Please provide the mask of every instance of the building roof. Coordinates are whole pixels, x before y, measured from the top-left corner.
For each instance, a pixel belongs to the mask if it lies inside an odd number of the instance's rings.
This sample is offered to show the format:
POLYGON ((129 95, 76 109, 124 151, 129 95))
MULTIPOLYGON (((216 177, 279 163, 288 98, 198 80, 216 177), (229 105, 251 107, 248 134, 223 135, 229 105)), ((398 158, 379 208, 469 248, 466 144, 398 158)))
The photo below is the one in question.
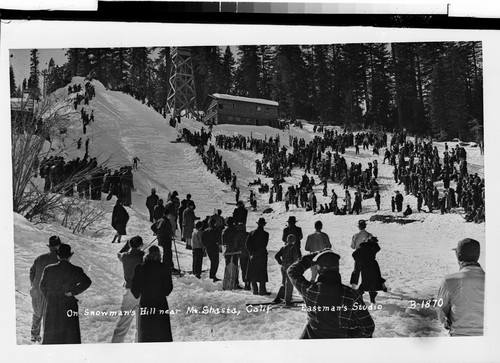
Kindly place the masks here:
POLYGON ((216 99, 221 99, 233 101, 245 102, 252 103, 256 103, 266 105, 274 106, 278 107, 279 106, 278 102, 270 100, 256 98, 252 98, 237 96, 230 95, 224 94, 215 93, 211 96, 216 99))

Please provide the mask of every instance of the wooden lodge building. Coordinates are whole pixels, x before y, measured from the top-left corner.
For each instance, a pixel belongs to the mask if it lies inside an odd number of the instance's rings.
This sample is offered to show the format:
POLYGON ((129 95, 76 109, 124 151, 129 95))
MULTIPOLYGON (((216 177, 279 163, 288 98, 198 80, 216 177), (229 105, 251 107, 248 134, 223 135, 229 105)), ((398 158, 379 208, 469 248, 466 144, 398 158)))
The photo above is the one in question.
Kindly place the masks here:
POLYGON ((269 100, 228 95, 216 93, 207 97, 203 109, 205 113, 203 119, 203 123, 223 124, 252 125, 278 127, 278 102, 269 100))

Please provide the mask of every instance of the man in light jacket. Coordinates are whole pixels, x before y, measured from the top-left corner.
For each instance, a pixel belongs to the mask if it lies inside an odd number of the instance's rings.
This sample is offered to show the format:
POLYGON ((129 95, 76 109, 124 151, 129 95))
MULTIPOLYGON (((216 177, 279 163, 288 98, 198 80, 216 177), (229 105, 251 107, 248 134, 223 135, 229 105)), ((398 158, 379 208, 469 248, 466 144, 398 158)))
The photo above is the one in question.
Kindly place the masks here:
POLYGON ((479 336, 483 335, 484 316, 484 293, 485 273, 478 262, 480 254, 480 246, 478 241, 468 238, 458 241, 457 249, 454 249, 459 263, 460 268, 459 272, 446 275, 438 291, 437 304, 439 306, 438 315, 445 328, 449 330, 450 336, 479 336))

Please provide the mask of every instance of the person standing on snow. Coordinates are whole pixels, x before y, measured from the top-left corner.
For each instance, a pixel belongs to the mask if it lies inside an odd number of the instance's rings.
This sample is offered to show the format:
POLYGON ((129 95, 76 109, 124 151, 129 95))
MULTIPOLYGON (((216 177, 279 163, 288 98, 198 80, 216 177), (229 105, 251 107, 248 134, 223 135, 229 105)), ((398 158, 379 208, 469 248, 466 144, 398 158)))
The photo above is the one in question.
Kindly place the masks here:
POLYGON ((160 197, 156 194, 156 190, 157 189, 153 188, 151 190, 151 195, 147 197, 146 202, 146 206, 148 209, 150 217, 150 222, 153 223, 154 221, 154 209, 158 202, 159 198, 160 197))
POLYGON ((126 247, 127 251, 124 251, 117 254, 120 261, 121 261, 123 268, 125 283, 124 281, 125 292, 123 296, 122 304, 120 310, 122 314, 113 333, 111 343, 123 343, 126 335, 132 323, 134 316, 131 312, 135 311, 136 319, 136 330, 135 341, 138 342, 138 337, 139 303, 139 299, 135 298, 131 292, 132 277, 134 272, 135 266, 143 262, 144 253, 141 249, 143 242, 142 238, 139 235, 131 238, 126 247))
POLYGON ((30 295, 32 300, 33 314, 31 333, 31 342, 41 342, 41 338, 40 334, 44 312, 46 306, 46 302, 40 290, 40 282, 44 270, 46 266, 57 263, 58 262, 57 251, 61 243, 59 236, 51 236, 49 239, 49 243, 47 246, 51 252, 38 256, 30 269, 29 275, 31 284, 30 295))
POLYGON ((301 254, 301 241, 303 237, 303 233, 301 227, 297 226, 296 223, 297 221, 295 216, 290 216, 288 219, 287 224, 287 228, 286 226, 283 230, 282 237, 282 241, 286 244, 288 235, 292 234, 294 235, 296 239, 295 243, 294 243, 297 248, 299 252, 300 258, 301 254))
POLYGON ((468 238, 458 241, 457 248, 454 249, 460 267, 460 271, 445 276, 443 281, 440 286, 438 292, 437 300, 442 303, 438 310, 438 317, 451 336, 479 336, 483 335, 484 318, 484 295, 485 273, 478 261, 480 254, 480 246, 479 242, 473 239, 468 238))
MULTIPOLYGON (((323 225, 321 221, 316 221, 314 225, 316 231, 308 236, 306 241, 305 250, 311 253, 319 251, 326 249, 331 249, 332 247, 331 243, 327 234, 321 231, 323 225)), ((315 282, 317 275, 317 271, 316 266, 312 265, 311 268, 311 281, 315 282)))
POLYGON ((258 227, 249 233, 246 242, 246 247, 250 255, 250 259, 247 271, 246 279, 251 281, 252 289, 254 295, 271 295, 266 289, 266 282, 268 281, 267 264, 267 255, 268 257, 267 247, 269 239, 269 233, 264 230, 266 223, 265 219, 261 217, 257 223, 258 227))
MULTIPOLYGON (((359 220, 358 223, 359 232, 353 235, 352 239, 351 248, 355 250, 359 248, 360 244, 371 237, 372 237, 372 234, 366 231, 366 220, 359 220)), ((358 262, 355 261, 354 271, 352 273, 350 282, 353 289, 355 289, 359 281, 360 269, 361 268, 358 262)))
POLYGON ((307 254, 290 266, 287 272, 292 283, 302 296, 307 310, 308 322, 300 338, 305 339, 357 338, 367 338, 372 337, 375 325, 364 303, 362 296, 355 290, 342 284, 339 272, 339 262, 340 256, 329 250, 307 254), (317 265, 318 277, 318 282, 310 282, 303 277, 304 272, 313 265, 317 265))
POLYGON ((209 277, 215 282, 221 281, 216 275, 218 270, 219 260, 219 254, 221 251, 221 247, 220 236, 219 231, 216 226, 216 221, 213 219, 209 219, 209 228, 203 231, 202 236, 202 243, 206 250, 208 256, 210 260, 210 270, 209 277))
POLYGON ((78 300, 74 297, 88 289, 92 282, 89 277, 85 274, 82 268, 74 265, 69 262, 73 254, 69 245, 65 244, 61 244, 58 249, 57 254, 59 260, 56 264, 49 265, 45 268, 40 282, 40 290, 47 303, 44 318, 44 331, 42 344, 81 344, 81 340, 78 309, 78 300))
POLYGON ((112 242, 113 244, 117 239, 117 243, 121 243, 121 236, 126 234, 126 226, 128 222, 129 218, 127 210, 123 207, 121 199, 117 199, 116 203, 113 209, 111 226, 117 231, 115 235, 112 242))
POLYGON ((136 299, 140 299, 140 308, 149 313, 139 315, 140 325, 138 337, 138 342, 173 342, 170 321, 170 314, 161 312, 169 311, 169 307, 167 297, 173 290, 172 276, 168 267, 161 263, 161 255, 158 246, 151 246, 145 258, 144 263, 137 265, 134 270, 131 287, 131 292, 136 299))

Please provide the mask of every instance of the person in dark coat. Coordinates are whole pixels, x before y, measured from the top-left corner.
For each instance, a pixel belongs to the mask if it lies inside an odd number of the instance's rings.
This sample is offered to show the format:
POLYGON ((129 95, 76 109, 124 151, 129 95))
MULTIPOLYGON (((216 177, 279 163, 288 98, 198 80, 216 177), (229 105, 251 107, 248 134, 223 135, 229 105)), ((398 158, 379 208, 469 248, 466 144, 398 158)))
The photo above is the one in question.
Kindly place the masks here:
POLYGON ((122 176, 121 179, 121 183, 123 199, 123 205, 126 206, 131 206, 132 204, 132 197, 131 192, 134 187, 132 170, 131 172, 132 167, 128 166, 130 167, 126 167, 125 171, 122 176))
POLYGON ((236 226, 236 232, 234 238, 235 244, 241 247, 240 261, 241 273, 242 279, 244 283, 244 290, 251 290, 250 281, 246 279, 246 274, 248 267, 249 259, 250 257, 247 249, 245 245, 247 238, 248 234, 245 230, 245 226, 244 226, 243 222, 239 222, 236 226))
POLYGON ((40 283, 40 290, 43 296, 46 300, 46 310, 44 316, 44 331, 42 344, 81 344, 81 339, 78 312, 78 301, 74 296, 83 292, 89 288, 92 282, 88 276, 84 273, 83 269, 68 262, 73 254, 70 246, 66 244, 61 244, 58 249, 57 253, 59 260, 57 263, 47 266, 44 270, 40 283))
POLYGON ((237 208, 235 208, 233 212, 233 216, 235 224, 238 224, 239 222, 243 222, 243 223, 246 228, 246 226, 248 211, 244 206, 244 202, 240 200, 240 201, 237 202, 237 208))
POLYGON ((397 212, 401 212, 403 207, 403 200, 404 198, 402 194, 398 191, 396 191, 395 202, 397 212))
POLYGON ((374 196, 377 208, 377 211, 381 210, 380 209, 381 197, 378 191, 376 191, 374 196))
POLYGON ((112 242, 113 244, 117 239, 117 243, 121 243, 121 236, 126 234, 126 226, 129 219, 128 213, 122 204, 122 199, 117 199, 116 203, 113 209, 111 226, 117 231, 115 235, 112 242))
POLYGON ((174 232, 170 221, 167 216, 169 212, 168 213, 168 209, 164 209, 162 218, 158 219, 151 227, 153 231, 156 235, 158 239, 158 244, 163 250, 163 263, 167 266, 173 271, 177 272, 174 267, 173 261, 172 246, 172 239, 174 236, 174 232))
POLYGON ((162 218, 163 217, 163 213, 165 209, 164 204, 163 206, 163 201, 164 200, 160 199, 157 201, 157 205, 154 207, 153 214, 153 222, 155 222, 162 218))
POLYGON ((169 305, 166 297, 172 292, 173 288, 172 279, 170 271, 165 265, 161 263, 161 255, 158 246, 151 246, 145 258, 144 263, 136 266, 133 275, 131 287, 131 291, 135 298, 140 298, 140 322, 138 342, 173 342, 170 322, 169 305))
POLYGON ((216 276, 218 268, 219 262, 219 254, 221 250, 221 246, 220 235, 218 228, 216 226, 216 219, 209 219, 209 227, 203 231, 202 238, 202 242, 207 252, 207 254, 210 260, 210 270, 209 277, 215 282, 220 281, 220 279, 216 276))
POLYGON ((156 192, 155 188, 152 188, 151 191, 151 195, 147 197, 146 202, 146 206, 148 209, 150 217, 150 222, 153 223, 154 221, 154 209, 158 202, 159 198, 159 197, 156 193, 156 192))
POLYGON ((255 230, 251 231, 247 237, 246 246, 250 256, 246 279, 251 281, 252 289, 254 295, 271 295, 266 289, 266 282, 268 281, 267 264, 267 255, 268 257, 267 247, 269 239, 269 233, 264 230, 266 223, 265 219, 261 217, 257 222, 258 226, 255 230))
POLYGON ((39 256, 35 260, 30 270, 29 275, 31 284, 30 295, 32 300, 33 314, 31 333, 31 342, 40 342, 41 338, 40 333, 42 324, 42 320, 46 304, 46 302, 40 290, 39 284, 44 270, 46 266, 57 263, 58 262, 57 251, 61 243, 59 236, 51 236, 48 245, 50 252, 39 256))
POLYGON ((287 223, 287 227, 283 228, 282 240, 284 243, 288 243, 287 242, 288 235, 293 234, 295 237, 295 241, 294 246, 298 249, 299 253, 299 258, 301 255, 301 240, 303 239, 303 235, 301 227, 296 226, 296 217, 291 215, 288 219, 287 223))
POLYGON ((382 279, 379 265, 375 258, 378 251, 380 251, 380 247, 378 244, 378 239, 372 235, 366 242, 361 243, 359 247, 352 255, 356 262, 360 265, 362 282, 361 283, 358 290, 361 294, 365 291, 369 291, 370 299, 371 303, 375 303, 375 298, 377 295, 377 291, 387 291, 385 284, 385 279, 382 279))
MULTIPOLYGON (((233 262, 236 267, 238 267, 239 257, 241 253, 241 249, 240 240, 236 240, 235 238, 237 231, 235 226, 233 217, 229 216, 227 220, 227 227, 223 231, 221 235, 221 241, 223 246, 225 247, 224 254, 226 266, 233 262)), ((238 278, 236 278, 235 286, 230 287, 232 288, 241 289, 238 278)), ((236 268, 236 272, 238 271, 236 268)))

